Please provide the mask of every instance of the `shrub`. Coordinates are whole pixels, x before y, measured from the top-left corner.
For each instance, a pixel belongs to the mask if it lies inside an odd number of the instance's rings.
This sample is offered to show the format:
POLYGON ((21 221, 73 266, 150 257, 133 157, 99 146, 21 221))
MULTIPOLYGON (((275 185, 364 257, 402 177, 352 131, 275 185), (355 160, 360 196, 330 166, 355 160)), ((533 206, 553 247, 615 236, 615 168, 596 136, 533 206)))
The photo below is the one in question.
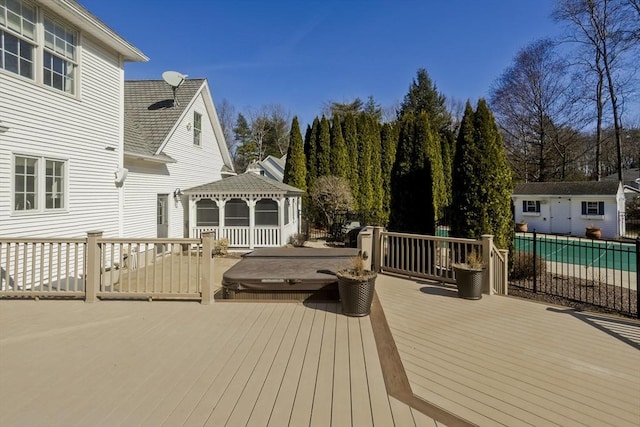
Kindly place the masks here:
POLYGON ((289 240, 289 244, 294 247, 303 247, 306 240, 306 236, 301 233, 297 233, 290 236, 289 240))
MULTIPOLYGON (((534 277, 534 257, 532 253, 525 253, 527 252, 518 254, 518 256, 514 257, 513 268, 511 275, 511 279, 525 279, 534 277)), ((546 263, 540 255, 536 255, 536 270, 538 277, 546 272, 546 263)))
POLYGON ((214 255, 217 256, 226 256, 228 252, 229 243, 227 238, 221 238, 223 239, 216 240, 214 243, 214 255))

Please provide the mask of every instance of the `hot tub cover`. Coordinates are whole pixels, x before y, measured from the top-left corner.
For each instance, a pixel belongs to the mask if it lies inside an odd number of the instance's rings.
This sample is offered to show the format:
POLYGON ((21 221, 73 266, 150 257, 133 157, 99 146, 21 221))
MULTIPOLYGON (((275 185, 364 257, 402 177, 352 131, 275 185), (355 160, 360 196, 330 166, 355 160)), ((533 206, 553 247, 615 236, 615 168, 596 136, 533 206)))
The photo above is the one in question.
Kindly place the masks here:
POLYGON ((234 290, 295 291, 312 291, 324 289, 328 286, 336 286, 337 278, 333 273, 341 269, 349 267, 351 259, 357 255, 358 249, 326 248, 262 248, 245 255, 242 260, 228 270, 223 275, 222 286, 226 289, 234 290))

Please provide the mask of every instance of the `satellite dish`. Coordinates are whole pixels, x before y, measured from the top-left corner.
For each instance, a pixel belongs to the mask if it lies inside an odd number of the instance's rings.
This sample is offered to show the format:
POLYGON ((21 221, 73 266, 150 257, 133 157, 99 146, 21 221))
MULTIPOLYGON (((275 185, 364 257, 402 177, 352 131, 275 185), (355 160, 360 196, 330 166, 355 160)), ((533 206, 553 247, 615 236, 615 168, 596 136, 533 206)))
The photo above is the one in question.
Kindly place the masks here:
POLYGON ((174 102, 174 106, 179 105, 176 98, 176 90, 183 84, 187 77, 188 76, 175 71, 165 71, 162 75, 164 81, 172 87, 174 102))

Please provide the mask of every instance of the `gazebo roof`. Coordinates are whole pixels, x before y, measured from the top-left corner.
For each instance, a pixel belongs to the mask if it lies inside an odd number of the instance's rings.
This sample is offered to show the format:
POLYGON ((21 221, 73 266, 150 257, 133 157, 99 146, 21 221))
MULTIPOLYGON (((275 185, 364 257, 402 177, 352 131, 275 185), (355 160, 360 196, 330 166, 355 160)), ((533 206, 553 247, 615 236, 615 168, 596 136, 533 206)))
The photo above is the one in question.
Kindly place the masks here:
POLYGON ((209 194, 222 195, 233 194, 235 195, 244 194, 248 195, 263 194, 301 195, 305 192, 297 188, 263 176, 252 173, 246 173, 233 176, 185 190, 185 194, 201 194, 205 193, 209 194))

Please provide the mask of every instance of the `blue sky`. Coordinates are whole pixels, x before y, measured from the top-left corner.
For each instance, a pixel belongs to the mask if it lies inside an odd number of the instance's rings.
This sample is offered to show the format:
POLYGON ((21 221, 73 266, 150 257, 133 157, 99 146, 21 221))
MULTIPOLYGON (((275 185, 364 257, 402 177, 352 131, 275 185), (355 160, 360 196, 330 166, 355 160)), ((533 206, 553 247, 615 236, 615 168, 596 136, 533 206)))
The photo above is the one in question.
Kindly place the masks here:
POLYGON ((364 100, 371 94, 384 107, 403 99, 418 68, 425 68, 445 96, 464 100, 488 96, 490 87, 512 60, 518 50, 535 39, 559 34, 560 28, 549 18, 554 0, 280 0, 171 1, 159 0, 80 0, 83 5, 149 57, 149 63, 133 63, 126 66, 126 79, 159 79, 164 70, 176 70, 194 77, 207 77, 216 103, 225 97, 239 112, 275 102, 299 117, 303 126, 321 113, 323 104, 329 101, 347 102, 359 97, 364 100))

